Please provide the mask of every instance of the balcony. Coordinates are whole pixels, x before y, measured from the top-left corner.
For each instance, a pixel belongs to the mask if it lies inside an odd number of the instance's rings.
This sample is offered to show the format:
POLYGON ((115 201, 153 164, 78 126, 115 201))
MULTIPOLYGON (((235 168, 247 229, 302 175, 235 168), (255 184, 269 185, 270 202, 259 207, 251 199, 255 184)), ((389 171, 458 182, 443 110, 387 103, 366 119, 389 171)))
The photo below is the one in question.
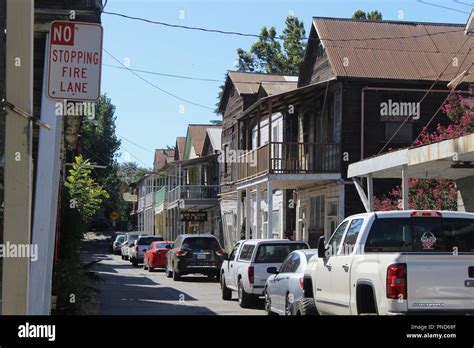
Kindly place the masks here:
POLYGON ((155 203, 156 205, 160 205, 160 204, 164 203, 164 202, 166 198, 167 187, 166 186, 162 187, 162 188, 155 192, 155 203))
POLYGON ((276 142, 272 142, 262 146, 257 149, 248 152, 238 158, 238 176, 239 180, 245 179, 268 173, 279 174, 302 174, 325 173, 340 173, 340 144, 334 144, 298 143, 276 142))
POLYGON ((217 199, 219 191, 219 185, 182 185, 184 186, 179 186, 169 191, 168 196, 168 202, 171 203, 178 201, 179 199, 196 201, 203 200, 213 200, 217 199))

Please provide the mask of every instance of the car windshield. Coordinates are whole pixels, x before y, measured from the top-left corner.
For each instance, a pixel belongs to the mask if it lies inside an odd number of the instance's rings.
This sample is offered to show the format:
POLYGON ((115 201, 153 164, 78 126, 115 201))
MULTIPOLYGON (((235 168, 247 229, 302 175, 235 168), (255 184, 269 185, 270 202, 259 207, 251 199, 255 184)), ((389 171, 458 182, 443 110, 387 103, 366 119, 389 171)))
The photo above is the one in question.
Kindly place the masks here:
POLYGON ((157 243, 156 246, 157 249, 163 249, 165 248, 172 249, 173 245, 169 243, 157 243))
POLYGON ((455 249, 459 252, 474 252, 474 219, 452 218, 380 218, 375 220, 369 233, 365 248, 365 252, 448 252, 452 253, 455 249))
POLYGON ((115 239, 117 240, 115 241, 122 242, 125 240, 125 236, 121 235, 123 236, 119 236, 115 239))
POLYGON ((283 243, 277 244, 274 243, 270 244, 262 244, 259 246, 255 260, 255 263, 282 263, 287 256, 293 251, 303 249, 308 249, 308 246, 304 243, 283 243))
POLYGON ((216 250, 220 248, 220 246, 218 242, 215 238, 209 237, 193 237, 189 238, 186 238, 183 243, 182 247, 183 249, 198 250, 216 250))
POLYGON ((161 237, 142 237, 138 240, 138 244, 141 245, 149 245, 153 242, 156 241, 160 241, 164 239, 161 237))

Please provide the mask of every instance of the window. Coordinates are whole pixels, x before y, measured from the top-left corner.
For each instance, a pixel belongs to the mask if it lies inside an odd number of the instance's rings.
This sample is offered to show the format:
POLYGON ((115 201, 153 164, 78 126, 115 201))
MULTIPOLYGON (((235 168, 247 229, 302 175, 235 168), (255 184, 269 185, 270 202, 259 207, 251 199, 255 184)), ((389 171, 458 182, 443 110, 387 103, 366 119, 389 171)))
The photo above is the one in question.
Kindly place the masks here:
POLYGON ((138 241, 137 245, 150 245, 152 242, 157 241, 161 241, 164 239, 161 237, 141 237, 138 241))
POLYGON ((288 256, 286 260, 283 264, 279 273, 295 273, 298 268, 301 262, 299 255, 297 253, 293 253, 288 256))
POLYGON ((344 253, 349 255, 352 251, 353 247, 355 244, 359 233, 361 228, 364 221, 364 219, 356 219, 352 220, 344 240, 344 253))
POLYGON ((292 251, 302 249, 308 249, 307 245, 303 243, 281 243, 277 244, 273 243, 271 244, 262 244, 259 246, 255 260, 255 263, 282 263, 285 259, 292 251))
POLYGON ((324 227, 324 211, 325 197, 321 195, 322 196, 312 197, 310 200, 310 229, 323 229, 324 227))
MULTIPOLYGON (((413 139, 413 123, 405 123, 393 138, 393 142, 398 143, 410 143, 413 139)), ((400 126, 402 124, 398 122, 385 122, 385 140, 389 140, 395 133, 400 126)))
POLYGON ((431 218, 384 218, 375 220, 369 233, 365 248, 365 252, 447 252, 452 253, 455 249, 459 252, 474 252, 474 219, 446 218, 441 219, 431 218))
POLYGON ((277 211, 273 211, 272 214, 272 234, 279 235, 280 227, 280 212, 279 210, 277 211))
POLYGON ((220 249, 220 246, 216 238, 210 237, 190 237, 192 238, 187 238, 184 240, 183 247, 187 249, 200 251, 201 250, 216 250, 220 249))
POLYGON ((255 245, 249 244, 247 244, 243 246, 239 256, 239 260, 246 261, 250 261, 252 257, 253 252, 255 248, 255 245))
POLYGON ((330 255, 337 255, 338 252, 340 248, 341 242, 343 236, 347 226, 349 223, 349 221, 345 221, 338 227, 332 236, 328 244, 331 249, 332 247, 332 254, 330 255))
POLYGON ((240 243, 239 243, 235 245, 229 257, 229 260, 232 261, 235 259, 237 251, 240 245, 240 243))

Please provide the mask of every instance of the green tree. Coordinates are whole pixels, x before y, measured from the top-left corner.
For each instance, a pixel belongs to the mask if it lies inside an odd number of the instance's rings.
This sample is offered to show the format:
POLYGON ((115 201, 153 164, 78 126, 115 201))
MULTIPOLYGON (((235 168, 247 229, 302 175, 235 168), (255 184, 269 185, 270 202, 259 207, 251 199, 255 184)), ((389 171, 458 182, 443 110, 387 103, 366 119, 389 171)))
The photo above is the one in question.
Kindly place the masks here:
POLYGON ((360 10, 355 11, 352 17, 352 19, 372 20, 379 20, 379 21, 383 19, 382 13, 376 10, 369 12, 363 12, 365 11, 358 9, 360 10))
POLYGON ((275 27, 268 28, 264 26, 261 30, 258 41, 253 44, 248 52, 241 48, 237 48, 239 71, 291 74, 297 74, 303 59, 306 45, 304 41, 305 35, 304 22, 300 22, 296 16, 288 16, 285 21, 286 26, 281 37, 277 35, 275 27), (283 47, 280 42, 283 41, 283 47))
POLYGON ((70 207, 77 210, 81 215, 84 222, 90 222, 92 218, 101 206, 103 198, 108 198, 109 194, 103 190, 101 186, 97 184, 91 176, 91 173, 93 168, 89 161, 83 159, 82 155, 76 157, 68 176, 65 181, 64 185, 68 190, 70 201, 70 207))
POLYGON ((115 107, 106 95, 102 95, 97 102, 95 106, 96 113, 95 118, 96 123, 88 122, 84 122, 81 135, 81 151, 84 156, 89 159, 91 163, 106 166, 106 168, 98 168, 94 170, 92 174, 94 179, 98 182, 109 195, 103 202, 101 209, 98 210, 94 218, 94 222, 105 221, 109 221, 109 216, 112 211, 116 211, 120 214, 121 218, 129 218, 126 214, 126 205, 122 198, 119 190, 121 183, 118 177, 118 168, 117 157, 121 142, 117 137, 116 132, 116 124, 115 107))
POLYGON ((152 172, 152 170, 148 168, 140 167, 137 163, 133 162, 125 162, 119 164, 117 173, 123 188, 126 189, 131 183, 135 182, 146 174, 152 172))

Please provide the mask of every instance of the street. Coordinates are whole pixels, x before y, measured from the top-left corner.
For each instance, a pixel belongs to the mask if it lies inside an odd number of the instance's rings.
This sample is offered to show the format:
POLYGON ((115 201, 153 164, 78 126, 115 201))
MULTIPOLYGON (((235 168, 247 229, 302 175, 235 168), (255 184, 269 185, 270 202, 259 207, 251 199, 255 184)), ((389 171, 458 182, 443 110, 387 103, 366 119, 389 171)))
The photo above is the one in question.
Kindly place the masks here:
POLYGON ((92 270, 99 274, 103 282, 99 283, 100 291, 97 311, 93 314, 104 315, 264 315, 263 300, 257 307, 250 309, 243 309, 239 306, 235 292, 232 301, 225 301, 221 299, 220 286, 218 282, 201 275, 183 277, 178 283, 165 276, 164 270, 155 270, 151 273, 142 269, 142 265, 138 268, 133 268, 129 261, 122 260, 119 255, 112 255, 108 253, 107 247, 109 240, 107 236, 100 233, 88 233, 81 250, 83 262, 89 262, 95 260, 101 260, 92 270))

